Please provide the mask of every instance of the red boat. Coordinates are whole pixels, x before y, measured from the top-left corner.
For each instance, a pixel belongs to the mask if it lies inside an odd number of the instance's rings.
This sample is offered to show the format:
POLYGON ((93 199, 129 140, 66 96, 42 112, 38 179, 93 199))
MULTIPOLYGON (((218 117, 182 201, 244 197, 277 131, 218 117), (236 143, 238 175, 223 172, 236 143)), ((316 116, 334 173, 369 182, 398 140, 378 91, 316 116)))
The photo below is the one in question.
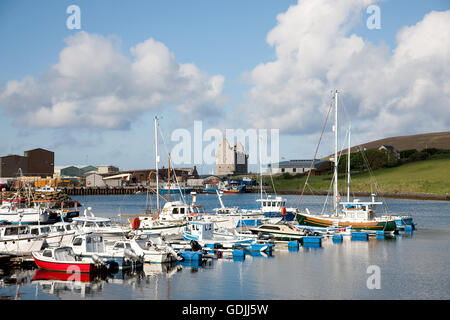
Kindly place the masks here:
POLYGON ((32 255, 37 266, 41 269, 71 273, 89 273, 102 270, 106 268, 104 264, 96 263, 92 258, 86 258, 82 259, 75 255, 71 247, 62 247, 58 248, 47 248, 42 253, 32 252, 32 255))

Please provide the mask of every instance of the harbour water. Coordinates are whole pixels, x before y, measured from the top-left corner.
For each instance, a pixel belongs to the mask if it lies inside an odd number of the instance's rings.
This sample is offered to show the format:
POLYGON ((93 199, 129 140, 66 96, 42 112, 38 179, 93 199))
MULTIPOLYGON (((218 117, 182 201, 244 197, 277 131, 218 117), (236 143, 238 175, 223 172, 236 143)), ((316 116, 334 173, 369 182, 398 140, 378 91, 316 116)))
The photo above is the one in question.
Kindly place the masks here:
MULTIPOLYGON (((107 299, 134 300, 273 300, 327 299, 410 300, 448 300, 450 296, 450 202, 386 199, 390 213, 413 216, 418 229, 410 234, 402 232, 394 238, 379 239, 371 238, 367 241, 352 241, 348 236, 340 243, 333 242, 331 237, 324 239, 320 248, 306 248, 301 246, 298 250, 277 250, 270 256, 248 254, 242 262, 229 259, 212 260, 201 266, 181 264, 167 265, 145 265, 144 270, 133 273, 120 273, 84 282, 62 281, 41 273, 37 270, 1 270, 0 281, 0 294, 3 299, 46 300, 75 300, 82 299, 103 300, 107 299), (378 277, 374 283, 375 270, 378 277)), ((84 207, 91 207, 97 216, 117 218, 119 213, 135 214, 144 212, 148 202, 146 194, 132 195, 72 196, 82 204, 81 215, 84 207)), ((256 206, 257 194, 231 194, 222 197, 226 206, 256 206)), ((303 196, 301 208, 308 207, 313 214, 321 211, 325 197, 303 196)), ((220 206, 215 194, 199 194, 196 202, 203 205, 207 211, 220 206)), ((299 196, 284 196, 287 200, 287 206, 297 206, 299 196)), ((153 206, 156 199, 152 198, 153 206)))

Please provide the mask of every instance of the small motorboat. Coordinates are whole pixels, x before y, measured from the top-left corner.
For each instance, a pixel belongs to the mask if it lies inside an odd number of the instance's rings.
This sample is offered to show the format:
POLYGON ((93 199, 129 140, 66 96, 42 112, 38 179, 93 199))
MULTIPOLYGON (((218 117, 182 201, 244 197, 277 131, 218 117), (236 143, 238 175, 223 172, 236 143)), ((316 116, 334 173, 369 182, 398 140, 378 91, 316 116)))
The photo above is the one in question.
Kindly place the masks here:
POLYGON ((220 243, 225 247, 231 247, 237 244, 249 244, 254 241, 254 237, 239 236, 234 234, 216 233, 214 230, 214 222, 200 221, 192 221, 188 226, 183 232, 183 240, 188 241, 195 240, 202 246, 220 243))
POLYGON ((40 234, 31 233, 30 225, 9 225, 5 226, 0 226, 0 253, 10 255, 14 255, 18 256, 25 255, 30 255, 34 251, 40 251, 45 243, 45 236, 39 235, 40 234))
POLYGON ((271 239, 282 240, 295 240, 303 238, 306 234, 305 232, 294 226, 288 223, 280 223, 278 224, 264 224, 257 227, 249 227, 248 230, 254 234, 256 234, 261 237, 267 237, 271 239))
POLYGON ((130 230, 127 228, 123 228, 119 226, 114 225, 109 218, 98 217, 93 214, 91 207, 84 210, 84 215, 82 216, 72 218, 73 223, 77 228, 80 233, 86 233, 93 232, 102 234, 104 238, 106 243, 110 242, 113 243, 117 240, 124 238, 130 230))
POLYGON ((169 263, 181 259, 172 247, 164 242, 159 235, 155 234, 143 234, 145 233, 136 235, 130 240, 118 240, 110 250, 112 252, 127 249, 133 251, 138 257, 142 258, 144 262, 151 263, 169 263))
POLYGON ((82 258, 74 253, 71 247, 62 247, 58 248, 49 248, 45 249, 41 252, 32 252, 33 258, 38 268, 48 270, 77 273, 85 273, 96 272, 106 270, 106 264, 94 257, 90 258, 82 258))
POLYGON ((132 249, 128 247, 121 247, 120 249, 114 244, 111 249, 106 246, 102 234, 91 233, 87 234, 76 235, 73 240, 70 246, 75 254, 83 258, 94 258, 99 260, 108 265, 109 269, 115 268, 122 269, 141 266, 142 264, 140 257, 136 255, 132 249))

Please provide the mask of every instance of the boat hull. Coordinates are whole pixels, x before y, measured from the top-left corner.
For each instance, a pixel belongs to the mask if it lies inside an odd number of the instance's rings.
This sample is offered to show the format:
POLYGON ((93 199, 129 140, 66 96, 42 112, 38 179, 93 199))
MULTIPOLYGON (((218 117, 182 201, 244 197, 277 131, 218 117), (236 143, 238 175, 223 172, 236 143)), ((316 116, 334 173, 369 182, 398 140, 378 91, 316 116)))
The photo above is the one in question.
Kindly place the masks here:
POLYGON ((62 261, 48 260, 44 259, 35 253, 33 251, 32 255, 37 266, 41 269, 54 271, 67 272, 71 272, 88 273, 92 272, 97 271, 97 267, 93 263, 80 261, 62 261))
POLYGON ((323 218, 315 216, 299 213, 297 213, 296 217, 297 221, 300 225, 304 225, 318 227, 334 227, 343 228, 350 227, 354 230, 376 231, 380 231, 391 232, 395 231, 397 227, 394 220, 378 221, 375 220, 373 221, 355 222, 342 219, 323 218))
MULTIPOLYGON (((186 188, 181 190, 181 193, 186 194, 188 194, 192 192, 194 190, 189 188, 186 188)), ((170 189, 170 194, 179 194, 180 192, 180 190, 176 188, 172 189, 170 189)), ((159 189, 159 193, 162 194, 168 194, 169 192, 169 190, 167 189, 159 189)))

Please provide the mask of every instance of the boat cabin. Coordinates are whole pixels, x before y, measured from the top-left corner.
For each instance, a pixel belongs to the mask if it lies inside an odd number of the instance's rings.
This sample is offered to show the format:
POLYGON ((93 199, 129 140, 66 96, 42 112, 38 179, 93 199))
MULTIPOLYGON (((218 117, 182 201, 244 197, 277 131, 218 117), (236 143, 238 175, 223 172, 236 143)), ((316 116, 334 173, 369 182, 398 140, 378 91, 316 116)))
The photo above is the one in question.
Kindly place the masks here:
POLYGON ((42 256, 50 258, 52 258, 57 261, 76 261, 78 260, 75 253, 72 249, 71 247, 62 247, 58 248, 48 248, 43 250, 42 256))
POLYGON ((362 202, 361 203, 359 199, 355 199, 351 202, 339 202, 342 206, 342 211, 346 217, 354 219, 374 220, 376 215, 375 208, 377 204, 382 204, 382 202, 375 202, 373 198, 371 202, 362 202))
POLYGON ((189 232, 192 237, 194 237, 198 240, 209 240, 213 239, 214 226, 214 222, 194 221, 187 226, 189 232))
POLYGON ((99 234, 83 234, 85 235, 80 235, 73 238, 71 245, 71 247, 76 254, 97 253, 105 253, 105 246, 103 236, 99 234))
POLYGON ((7 238, 12 236, 29 235, 30 235, 30 230, 29 226, 25 225, 20 226, 16 225, 11 225, 13 226, 8 226, 0 228, 0 238, 7 238))
POLYGON ((111 220, 109 218, 93 217, 76 217, 72 218, 74 225, 75 225, 80 228, 87 229, 91 229, 108 228, 113 227, 111 220))
POLYGON ((194 216, 199 214, 203 214, 202 206, 198 205, 194 205, 186 204, 181 201, 172 201, 170 202, 166 202, 163 208, 159 218, 162 221, 186 220, 190 219, 194 216))
POLYGON ((255 200, 262 203, 262 208, 263 212, 268 212, 281 211, 281 207, 285 207, 286 203, 286 200, 281 197, 272 198, 269 196, 265 199, 259 199, 255 200))

